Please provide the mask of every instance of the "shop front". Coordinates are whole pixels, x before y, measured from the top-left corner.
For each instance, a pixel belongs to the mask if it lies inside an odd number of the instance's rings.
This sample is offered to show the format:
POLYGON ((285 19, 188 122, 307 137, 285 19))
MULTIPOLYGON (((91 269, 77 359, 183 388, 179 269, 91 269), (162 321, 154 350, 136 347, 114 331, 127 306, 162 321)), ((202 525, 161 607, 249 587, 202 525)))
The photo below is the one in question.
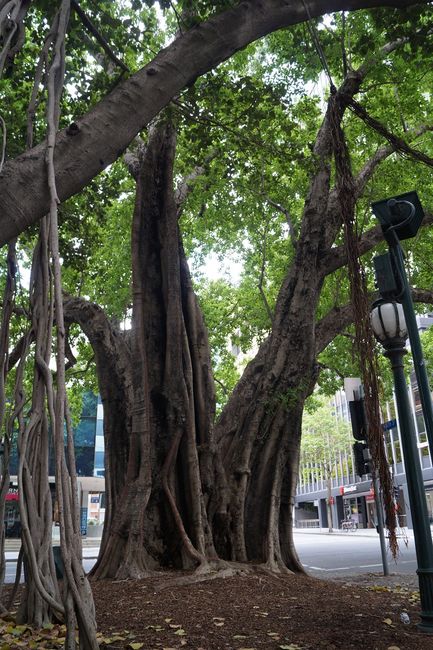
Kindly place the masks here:
POLYGON ((17 488, 11 487, 8 491, 5 498, 5 513, 4 518, 5 536, 11 538, 16 538, 20 537, 21 531, 21 527, 19 511, 19 494, 17 488))
MULTIPOLYGON (((377 521, 376 504, 375 504, 373 488, 369 482, 364 482, 359 484, 340 486, 340 492, 342 499, 342 511, 343 519, 347 521, 350 519, 360 528, 375 528, 377 521)), ((341 521, 338 526, 341 527, 341 521)))

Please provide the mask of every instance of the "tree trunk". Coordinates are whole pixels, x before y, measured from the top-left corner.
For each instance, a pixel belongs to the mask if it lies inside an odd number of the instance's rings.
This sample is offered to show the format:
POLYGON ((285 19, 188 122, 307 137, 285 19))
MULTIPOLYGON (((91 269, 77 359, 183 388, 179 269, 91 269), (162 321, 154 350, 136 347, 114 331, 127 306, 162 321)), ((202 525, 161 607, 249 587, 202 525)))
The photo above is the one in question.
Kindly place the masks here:
MULTIPOLYGON (((170 126, 153 128, 140 168, 132 233, 133 291, 132 370, 128 388, 115 393, 133 397, 123 398, 130 429, 123 434, 128 436, 128 462, 122 461, 125 473, 112 497, 111 512, 105 533, 102 554, 95 571, 95 577, 136 577, 145 575, 153 568, 164 566, 186 568, 205 564, 218 553, 220 557, 244 562, 252 561, 266 564, 272 570, 302 570, 292 540, 292 510, 298 470, 303 404, 314 387, 318 372, 316 356, 331 335, 327 318, 316 326, 316 316, 321 288, 328 269, 321 262, 331 248, 342 221, 338 204, 330 187, 330 163, 333 151, 330 122, 340 120, 345 108, 332 101, 314 146, 315 167, 306 203, 294 261, 281 288, 275 310, 272 332, 244 373, 216 427, 217 454, 212 427, 214 397, 206 334, 193 293, 179 236, 172 185, 174 134, 170 126)), ((340 91, 350 95, 357 91, 365 73, 354 71, 345 80, 340 91)), ((115 464, 112 449, 107 444, 108 464, 111 473, 115 464)))
POLYGON ((265 563, 271 570, 302 570, 292 542, 292 509, 298 469, 303 405, 306 398, 313 390, 317 377, 315 330, 316 312, 324 275, 317 272, 330 225, 323 216, 329 197, 331 143, 327 116, 315 144, 316 168, 305 205, 301 231, 294 261, 281 288, 275 310, 272 333, 246 371, 217 424, 216 431, 224 465, 227 469, 230 492, 228 511, 229 523, 226 545, 230 548, 230 555, 234 560, 265 563))
POLYGON ((118 508, 123 509, 122 493, 125 487, 125 479, 127 471, 132 420, 133 391, 132 386, 132 370, 133 364, 128 333, 122 332, 111 322, 100 307, 83 299, 67 296, 64 300, 65 319, 67 323, 78 323, 90 342, 95 355, 98 384, 104 411, 105 474, 106 506, 103 536, 101 542, 100 558, 103 555, 107 540, 107 532, 111 527, 114 515, 118 508))
POLYGON ((131 333, 133 402, 129 404, 131 424, 128 461, 123 489, 114 507, 112 503, 112 518, 106 528, 107 540, 94 573, 96 577, 140 577, 157 567, 168 566, 187 568, 206 564, 215 554, 207 512, 217 512, 219 507, 216 479, 215 446, 213 442, 214 393, 206 330, 194 295, 178 229, 172 174, 175 146, 175 132, 169 124, 152 129, 137 180, 137 193, 132 232, 133 284, 133 328, 131 333))

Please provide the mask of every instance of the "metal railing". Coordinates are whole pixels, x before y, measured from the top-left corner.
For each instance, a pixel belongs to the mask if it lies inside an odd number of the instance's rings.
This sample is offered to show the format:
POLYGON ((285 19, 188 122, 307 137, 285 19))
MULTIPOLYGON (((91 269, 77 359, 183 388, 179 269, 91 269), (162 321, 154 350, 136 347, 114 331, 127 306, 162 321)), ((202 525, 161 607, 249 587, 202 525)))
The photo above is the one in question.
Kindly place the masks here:
POLYGON ((302 519, 304 520, 299 520, 295 521, 295 528, 319 528, 320 526, 320 520, 318 519, 302 519))

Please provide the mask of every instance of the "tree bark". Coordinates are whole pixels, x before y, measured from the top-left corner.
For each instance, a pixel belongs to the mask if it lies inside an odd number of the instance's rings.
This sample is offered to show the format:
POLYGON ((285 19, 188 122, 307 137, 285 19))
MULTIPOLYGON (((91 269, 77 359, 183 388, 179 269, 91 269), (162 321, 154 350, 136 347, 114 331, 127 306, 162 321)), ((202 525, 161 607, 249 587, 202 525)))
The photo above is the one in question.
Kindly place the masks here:
MULTIPOLYGON (((131 371, 127 393, 133 397, 124 402, 130 426, 128 433, 128 456, 122 489, 111 506, 111 515, 106 524, 103 547, 94 573, 95 577, 135 578, 146 575, 155 568, 170 566, 185 568, 203 566, 216 557, 208 514, 218 512, 220 494, 216 484, 222 475, 216 462, 216 449, 213 441, 214 393, 206 331, 194 293, 179 233, 172 178, 175 147, 175 132, 169 124, 161 124, 151 130, 138 175, 136 202, 132 231, 133 284, 133 325, 131 335, 131 371)), ((111 449, 105 451, 111 459, 111 449)))
POLYGON ((121 496, 125 486, 125 479, 127 470, 132 422, 132 406, 133 402, 132 371, 133 363, 128 332, 122 332, 108 318, 100 307, 83 299, 64 296, 65 322, 78 324, 86 335, 95 355, 98 385, 104 412, 105 473, 106 505, 104 530, 101 542, 101 553, 103 555, 107 540, 107 532, 111 527, 114 515, 118 508, 122 508, 121 496))
MULTIPOLYGON (((292 544, 291 517, 298 469, 302 415, 305 399, 313 390, 318 374, 316 359, 316 313, 321 290, 326 271, 320 272, 322 255, 332 243, 339 226, 338 214, 326 219, 333 196, 330 186, 330 165, 332 153, 331 119, 341 119, 342 114, 332 114, 329 107, 317 137, 314 149, 316 164, 305 205, 295 259, 280 290, 275 310, 272 331, 256 358, 249 366, 217 424, 216 431, 230 487, 230 501, 228 506, 229 532, 227 543, 232 558, 241 561, 255 561, 264 563, 272 570, 303 570, 292 544), (253 381, 245 391, 247 378, 253 381)), ((343 84, 344 91, 355 92, 359 87, 360 75, 351 72, 343 84)))
MULTIPOLYGON (((118 158, 131 141, 180 90, 194 83, 196 78, 215 67, 251 42, 271 32, 307 20, 306 4, 301 0, 289 3, 285 0, 258 0, 254 2, 243 0, 236 6, 221 13, 180 35, 152 61, 117 87, 86 115, 76 119, 74 129, 66 129, 58 133, 55 148, 56 187, 59 199, 63 201, 79 191, 104 168, 118 158)), ((0 246, 18 235, 48 212, 49 200, 46 190, 46 180, 44 156, 47 144, 42 143, 4 165, 0 178, 0 246)), ((312 18, 331 12, 363 9, 377 6, 401 8, 417 4, 417 0, 308 0, 308 11, 312 18)))

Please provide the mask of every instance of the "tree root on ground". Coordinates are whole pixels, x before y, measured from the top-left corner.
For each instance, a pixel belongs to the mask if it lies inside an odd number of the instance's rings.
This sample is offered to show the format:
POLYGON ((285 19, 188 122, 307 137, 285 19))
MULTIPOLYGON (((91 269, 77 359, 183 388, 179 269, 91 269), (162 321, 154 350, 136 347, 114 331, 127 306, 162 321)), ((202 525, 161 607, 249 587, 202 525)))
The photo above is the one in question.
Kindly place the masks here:
POLYGON ((294 574, 294 572, 283 566, 273 564, 272 567, 268 564, 252 564, 219 560, 202 563, 194 572, 167 580, 165 584, 156 586, 154 591, 161 591, 165 589, 179 586, 195 584, 217 579, 225 579, 237 576, 245 576, 255 574, 263 574, 278 579, 294 574))

